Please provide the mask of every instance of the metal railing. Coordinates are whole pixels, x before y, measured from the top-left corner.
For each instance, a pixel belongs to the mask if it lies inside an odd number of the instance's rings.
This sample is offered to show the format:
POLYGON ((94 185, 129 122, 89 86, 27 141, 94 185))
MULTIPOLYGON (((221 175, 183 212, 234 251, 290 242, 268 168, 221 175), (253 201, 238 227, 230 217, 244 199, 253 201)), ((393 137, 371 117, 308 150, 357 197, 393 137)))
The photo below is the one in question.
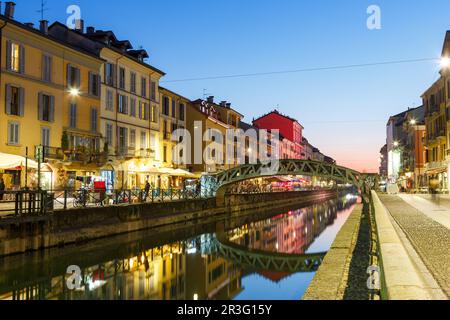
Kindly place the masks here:
POLYGON ((177 201, 204 199, 208 199, 215 196, 214 190, 206 190, 198 191, 190 189, 152 189, 147 191, 143 189, 111 190, 112 191, 96 190, 90 190, 83 189, 79 190, 57 190, 49 191, 47 196, 52 197, 55 210, 65 210, 73 208, 104 207, 118 205, 143 204, 148 203, 161 203, 177 201))
POLYGON ((0 192, 0 219, 2 218, 14 216, 37 216, 53 212, 53 200, 46 191, 34 191, 24 190, 22 191, 6 191, 0 192))

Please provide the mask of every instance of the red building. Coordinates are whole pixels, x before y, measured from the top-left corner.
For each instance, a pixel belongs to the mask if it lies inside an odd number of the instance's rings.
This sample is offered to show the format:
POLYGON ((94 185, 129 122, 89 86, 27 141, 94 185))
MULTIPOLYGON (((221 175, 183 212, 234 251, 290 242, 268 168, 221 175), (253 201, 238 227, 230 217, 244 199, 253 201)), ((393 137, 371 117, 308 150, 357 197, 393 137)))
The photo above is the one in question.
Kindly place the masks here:
POLYGON ((280 113, 276 110, 275 110, 253 121, 253 125, 260 129, 273 130, 278 130, 285 141, 284 143, 280 143, 280 158, 286 158, 286 156, 291 159, 302 159, 302 140, 303 126, 296 120, 280 113))

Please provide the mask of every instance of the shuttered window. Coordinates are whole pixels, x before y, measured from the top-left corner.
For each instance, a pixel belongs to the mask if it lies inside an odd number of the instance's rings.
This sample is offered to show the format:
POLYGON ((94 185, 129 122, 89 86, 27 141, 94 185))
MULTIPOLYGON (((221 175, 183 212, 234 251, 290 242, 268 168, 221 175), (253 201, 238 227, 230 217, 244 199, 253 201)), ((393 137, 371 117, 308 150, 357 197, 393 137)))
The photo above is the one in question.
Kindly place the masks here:
POLYGON ((51 146, 50 139, 50 128, 46 127, 41 127, 41 145, 45 147, 49 147, 51 146))
POLYGON ((89 94, 93 96, 99 97, 100 95, 100 76, 97 74, 89 72, 89 94))
POLYGON ((77 126, 77 105, 75 104, 70 104, 69 121, 69 126, 72 128, 76 128, 77 126))
POLYGON ((147 97, 147 78, 143 77, 142 76, 141 83, 141 93, 142 97, 147 97))
POLYGON ((140 148, 142 149, 146 149, 148 148, 147 139, 147 133, 145 131, 141 131, 141 135, 140 148))
POLYGON ((51 82, 52 80, 52 66, 53 60, 51 56, 47 55, 43 55, 42 58, 42 80, 47 82, 51 82))
POLYGON ((113 144, 113 125, 109 123, 106 123, 106 129, 105 127, 106 135, 106 141, 109 146, 112 146, 113 144))
POLYGON ((131 129, 130 132, 130 146, 131 148, 135 148, 136 144, 136 131, 135 129, 131 129))
POLYGON ((115 65, 110 63, 106 63, 105 66, 105 83, 110 86, 114 86, 115 84, 115 65))
POLYGON ((80 87, 80 80, 81 82, 80 73, 80 69, 70 64, 68 64, 67 67, 67 86, 70 88, 75 88, 79 89, 80 87))
POLYGON ((8 122, 8 144, 13 145, 18 145, 20 140, 20 136, 19 138, 20 132, 20 127, 19 123, 15 122, 8 122))
POLYGON ((130 74, 130 92, 135 93, 136 93, 136 73, 132 72, 130 74))
POLYGON ((128 97, 123 95, 118 94, 118 112, 124 114, 128 114, 128 97))
POLYGON ((10 85, 6 85, 5 102, 5 113, 9 115, 19 116, 24 117, 24 101, 25 93, 24 88, 22 88, 10 85))
POLYGON ((119 68, 119 85, 120 89, 125 89, 125 81, 126 83, 125 74, 125 69, 123 68, 119 68))
POLYGON ((25 47, 19 44, 15 43, 11 41, 7 41, 6 54, 6 59, 7 69, 14 72, 21 73, 25 73, 25 47))
POLYGON ((42 93, 38 93, 38 120, 42 121, 53 122, 54 122, 55 104, 55 100, 54 96, 42 93))
POLYGON ((91 117, 90 121, 91 125, 91 131, 93 132, 97 132, 98 128, 98 113, 97 108, 93 107, 91 109, 91 117))
POLYGON ((136 117, 136 99, 134 98, 130 98, 130 116, 132 117, 136 117))
POLYGON ((113 96, 114 96, 112 91, 111 90, 107 90, 106 95, 106 110, 113 111, 114 109, 114 100, 113 96))

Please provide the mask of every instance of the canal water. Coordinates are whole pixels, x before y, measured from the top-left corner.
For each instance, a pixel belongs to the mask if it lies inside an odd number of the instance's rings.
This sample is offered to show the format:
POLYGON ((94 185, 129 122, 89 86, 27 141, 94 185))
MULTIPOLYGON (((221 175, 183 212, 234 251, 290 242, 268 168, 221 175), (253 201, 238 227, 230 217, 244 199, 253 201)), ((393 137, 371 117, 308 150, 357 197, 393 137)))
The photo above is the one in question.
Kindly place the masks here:
POLYGON ((341 228, 353 210, 358 198, 351 194, 289 212, 281 212, 262 217, 256 213, 244 218, 235 218, 231 222, 189 226, 175 230, 148 231, 97 241, 83 245, 49 250, 43 252, 4 258, 0 258, 0 300, 17 300, 48 299, 71 300, 82 299, 133 300, 202 300, 209 299, 232 300, 300 300, 312 280, 323 258, 341 228), (69 265, 76 272, 72 277, 67 272, 69 265))

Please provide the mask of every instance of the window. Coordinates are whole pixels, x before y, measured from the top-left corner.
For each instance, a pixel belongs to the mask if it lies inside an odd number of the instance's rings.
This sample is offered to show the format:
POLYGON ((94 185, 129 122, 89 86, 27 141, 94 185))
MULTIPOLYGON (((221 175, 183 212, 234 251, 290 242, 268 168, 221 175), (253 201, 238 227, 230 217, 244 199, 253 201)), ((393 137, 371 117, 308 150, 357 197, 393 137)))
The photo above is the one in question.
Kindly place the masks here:
POLYGON ((146 149, 148 148, 147 141, 147 133, 145 131, 141 131, 141 138, 140 145, 141 149, 146 149))
POLYGON ((185 105, 182 103, 180 103, 179 106, 179 119, 182 121, 186 120, 185 119, 185 105))
POLYGON ((132 72, 131 71, 130 78, 130 90, 132 93, 136 93, 136 73, 132 72))
POLYGON ((164 146, 163 149, 163 160, 166 164, 167 162, 167 146, 164 146))
POLYGON ((151 85, 151 98, 154 102, 156 99, 156 82, 153 82, 152 80, 151 85))
POLYGON ((93 132, 97 132, 98 128, 98 113, 97 108, 93 107, 91 109, 91 117, 90 121, 91 125, 91 131, 93 132))
POLYGON ((142 97, 147 97, 147 79, 144 77, 142 77, 141 82, 141 93, 142 97))
POLYGON ((17 87, 9 85, 6 85, 6 114, 16 116, 23 116, 24 114, 24 89, 22 88, 17 87))
POLYGON ((127 101, 128 103, 128 97, 119 94, 118 97, 118 112, 124 114, 128 114, 127 101))
POLYGON ((119 150, 121 154, 126 154, 128 151, 128 145, 127 134, 127 128, 119 127, 119 150))
POLYGON ((114 103, 113 92, 111 90, 107 90, 106 93, 106 110, 113 111, 114 107, 114 103))
POLYGON ((77 124, 77 105, 75 104, 71 104, 70 107, 70 111, 69 124, 70 128, 76 128, 77 124))
POLYGON ((7 44, 7 69, 14 72, 20 73, 24 73, 25 71, 25 48, 19 44, 8 41, 7 44))
POLYGON ((166 120, 164 120, 163 125, 163 132, 164 138, 165 140, 169 139, 168 124, 166 120))
POLYGON ((8 144, 13 145, 18 145, 19 143, 19 139, 20 127, 19 123, 15 122, 9 122, 8 125, 8 144))
POLYGON ((178 129, 178 125, 176 123, 172 123, 172 133, 176 131, 178 129))
POLYGON ((50 128, 46 127, 41 127, 41 145, 45 147, 49 147, 51 146, 50 141, 50 128))
POLYGON ((54 108, 55 110, 54 103, 54 96, 51 96, 43 93, 39 93, 38 98, 38 120, 42 121, 53 122, 54 122, 54 108))
POLYGON ((163 115, 169 116, 169 98, 167 97, 163 97, 163 109, 162 111, 163 115))
POLYGON ((119 68, 119 85, 120 89, 125 89, 125 68, 119 68))
POLYGON ((67 66, 67 83, 68 87, 73 88, 80 88, 80 69, 76 68, 76 67, 69 64, 67 66))
POLYGON ((106 85, 113 86, 114 86, 115 82, 115 65, 114 65, 110 63, 106 63, 105 66, 105 81, 106 85))
POLYGON ((99 97, 100 95, 100 76, 97 74, 91 73, 90 71, 89 76, 89 94, 94 96, 99 97))
POLYGON ((134 98, 130 98, 130 116, 132 117, 136 117, 136 99, 134 98))
POLYGON ((153 123, 157 123, 157 107, 154 105, 152 105, 151 110, 151 120, 153 123))
POLYGON ((47 82, 51 82, 52 64, 52 57, 47 55, 43 55, 42 58, 42 80, 47 82))
POLYGON ((150 111, 149 108, 149 104, 144 102, 140 102, 139 111, 139 115, 140 119, 145 120, 149 120, 149 116, 150 111))
POLYGON ((172 117, 175 118, 176 118, 176 103, 175 99, 172 99, 172 117))
POLYGON ((135 148, 136 144, 136 131, 135 129, 131 129, 130 132, 130 146, 131 148, 135 148))
POLYGON ((107 146, 112 146, 113 144, 113 125, 109 123, 106 123, 105 133, 106 137, 106 143, 109 145, 107 146))

